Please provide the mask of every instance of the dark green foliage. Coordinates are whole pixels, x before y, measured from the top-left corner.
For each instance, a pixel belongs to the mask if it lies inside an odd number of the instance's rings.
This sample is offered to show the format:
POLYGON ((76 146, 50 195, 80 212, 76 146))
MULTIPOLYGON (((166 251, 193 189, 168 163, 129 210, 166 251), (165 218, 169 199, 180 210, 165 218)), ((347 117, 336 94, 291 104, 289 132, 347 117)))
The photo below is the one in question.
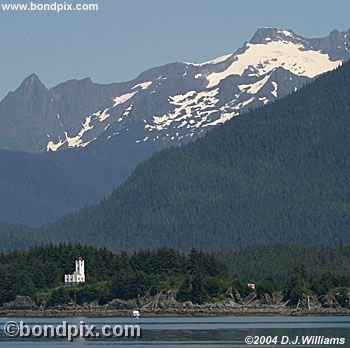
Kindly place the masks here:
POLYGON ((125 300, 132 298, 136 298, 139 296, 143 296, 146 292, 151 286, 149 283, 148 279, 144 273, 137 271, 130 274, 126 273, 120 273, 113 277, 111 281, 109 296, 110 296, 110 299, 119 298, 125 300))
POLYGON ((142 271, 148 274, 163 273, 180 273, 184 271, 184 257, 177 252, 171 249, 167 248, 162 248, 155 251, 145 250, 134 253, 131 257, 131 264, 133 268, 137 270, 142 271))
POLYGON ((35 247, 25 252, 0 253, 0 304, 11 301, 18 295, 26 295, 41 298, 41 293, 45 292, 49 293, 48 306, 55 306, 70 302, 80 304, 96 301, 103 304, 115 298, 126 300, 136 298, 144 295, 148 292, 154 295, 163 290, 178 288, 186 274, 193 275, 194 289, 194 298, 198 303, 207 299, 203 285, 202 277, 209 277, 215 279, 219 277, 227 277, 226 267, 214 256, 193 250, 190 256, 182 255, 173 250, 165 248, 152 251, 147 250, 129 255, 125 253, 117 254, 103 248, 97 249, 92 247, 77 245, 50 245, 43 247, 35 247), (86 264, 86 284, 75 287, 63 287, 64 274, 74 272, 74 260, 79 257, 83 257, 86 264), (195 276, 191 270, 196 269, 195 276))
POLYGON ((202 304, 208 301, 209 297, 203 283, 202 277, 198 274, 194 277, 194 278, 192 282, 192 289, 191 294, 192 302, 198 304, 202 304))
POLYGON ((47 228, 44 232, 52 239, 108 246, 119 249, 128 250, 166 246, 189 252, 194 247, 203 250, 230 250, 253 245, 288 243, 307 245, 335 245, 341 243, 349 243, 350 207, 349 163, 350 159, 350 62, 338 69, 326 74, 304 88, 272 104, 237 117, 210 132, 204 137, 192 144, 162 151, 137 167, 127 182, 99 205, 86 209, 75 215, 70 216, 47 228))
POLYGON ((257 293, 259 297, 264 296, 262 295, 267 294, 271 295, 277 290, 277 286, 272 278, 265 278, 265 279, 258 283, 257 286, 257 293))
POLYGON ((341 247, 321 251, 313 248, 303 249, 303 253, 296 253, 292 246, 274 246, 264 260, 264 253, 250 249, 249 256, 258 255, 262 265, 268 265, 270 255, 277 250, 286 250, 285 262, 277 252, 274 259, 276 264, 282 264, 289 261, 289 257, 294 257, 295 269, 286 268, 284 274, 287 281, 275 282, 274 264, 270 264, 270 275, 266 277, 264 268, 260 269, 259 263, 255 263, 256 279, 241 268, 245 260, 243 256, 240 264, 234 254, 218 255, 204 253, 194 249, 186 256, 170 249, 146 250, 131 254, 122 253, 116 254, 104 248, 99 249, 78 245, 50 245, 45 247, 35 247, 25 252, 0 253, 0 305, 14 300, 17 295, 31 296, 40 305, 51 307, 63 306, 69 304, 97 303, 103 305, 114 299, 131 300, 137 301, 139 297, 146 295, 155 296, 160 292, 177 291, 177 300, 182 302, 189 301, 198 304, 223 300, 228 296, 238 301, 254 292, 246 284, 258 281, 256 292, 259 298, 264 298, 265 293, 271 295, 277 291, 283 291, 285 300, 289 300, 291 305, 297 304, 300 298, 305 295, 321 296, 333 290, 341 297, 339 301, 345 304, 348 300, 341 290, 350 286, 350 273, 344 271, 350 263, 327 272, 335 264, 341 265, 344 261, 344 255, 350 256, 350 247, 341 247), (71 273, 74 269, 74 260, 81 255, 86 263, 86 283, 71 287, 62 286, 64 273, 71 273), (307 260, 314 262, 306 267, 302 266, 305 254, 314 255, 307 260), (236 269, 237 274, 229 274, 225 265, 222 260, 236 269), (320 268, 313 268, 313 264, 319 264, 320 268), (231 265, 232 260, 237 260, 236 264, 231 265))
POLYGON ((300 300, 302 299, 303 295, 311 293, 310 286, 306 279, 306 271, 304 265, 300 265, 295 268, 293 273, 291 277, 288 281, 285 287, 284 292, 284 300, 289 301, 291 305, 297 305, 300 300))
POLYGON ((346 275, 350 273, 350 247, 345 245, 332 248, 330 247, 311 247, 296 245, 274 245, 268 246, 251 247, 237 251, 218 254, 218 258, 228 266, 229 273, 234 274, 254 280, 258 282, 266 278, 270 277, 274 279, 278 286, 284 284, 288 279, 294 268, 301 264, 305 266, 307 273, 311 275, 315 280, 325 273, 333 274, 339 281, 346 275))
POLYGON ((227 269, 223 262, 218 261, 218 259, 212 255, 199 251, 196 249, 192 249, 188 257, 188 260, 186 270, 187 273, 193 275, 203 274, 207 274, 211 276, 218 276, 223 275, 227 273, 227 269))
MULTIPOLYGON (((205 285, 203 279, 200 274, 197 273, 190 281, 190 277, 186 277, 181 286, 177 295, 177 300, 181 302, 190 301, 196 304, 201 304, 205 303, 209 300, 209 296, 205 285)), ((215 295, 219 294, 218 293, 219 289, 216 290, 218 291, 214 291, 215 295)), ((215 283, 218 284, 218 279, 214 279, 215 283)), ((212 289, 210 289, 211 294, 214 295, 212 289)))
POLYGON ((179 289, 179 291, 177 295, 177 300, 181 302, 191 301, 191 282, 189 277, 187 276, 184 280, 179 289))
POLYGON ((340 274, 334 270, 332 273, 328 272, 324 274, 311 277, 311 290, 319 296, 326 293, 332 289, 335 288, 340 288, 347 287, 350 283, 350 277, 349 273, 344 274, 340 274))
POLYGON ((53 291, 50 298, 48 302, 48 306, 51 307, 59 306, 68 303, 66 302, 70 302, 70 298, 68 294, 68 293, 64 287, 59 287, 53 291))
POLYGON ((109 285, 107 281, 93 282, 95 281, 89 281, 89 282, 79 287, 77 292, 75 294, 75 299, 77 304, 92 303, 90 302, 96 301, 100 304, 104 304, 108 301, 109 297, 109 285))

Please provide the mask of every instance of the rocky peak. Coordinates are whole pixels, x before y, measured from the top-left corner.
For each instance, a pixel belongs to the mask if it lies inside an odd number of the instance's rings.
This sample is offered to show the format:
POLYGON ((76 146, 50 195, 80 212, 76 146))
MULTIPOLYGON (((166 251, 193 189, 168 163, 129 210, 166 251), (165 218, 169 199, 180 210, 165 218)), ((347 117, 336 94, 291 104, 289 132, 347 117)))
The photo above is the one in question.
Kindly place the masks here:
POLYGON ((45 85, 44 85, 36 74, 32 74, 27 77, 13 94, 15 94, 23 98, 31 98, 36 97, 39 95, 46 95, 48 94, 48 90, 45 85))
POLYGON ((282 30, 275 28, 259 28, 255 33, 250 41, 250 43, 255 44, 261 44, 265 43, 269 41, 288 40, 292 40, 295 36, 294 32, 290 30, 282 30))

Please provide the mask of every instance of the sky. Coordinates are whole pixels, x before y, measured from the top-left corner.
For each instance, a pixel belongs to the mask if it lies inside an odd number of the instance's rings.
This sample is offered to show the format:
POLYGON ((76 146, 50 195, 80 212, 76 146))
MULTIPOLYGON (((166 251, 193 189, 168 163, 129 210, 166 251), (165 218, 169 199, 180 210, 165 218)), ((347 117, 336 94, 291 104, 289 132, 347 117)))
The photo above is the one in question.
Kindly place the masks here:
MULTIPOLYGON (((318 37, 327 36, 332 29, 348 30, 350 26, 350 0, 166 0, 64 0, 71 3, 84 1, 99 4, 99 12, 62 12, 58 14, 50 12, 8 12, 0 11, 0 40, 1 44, 0 73, 0 100, 9 92, 17 88, 24 78, 35 72, 48 88, 70 79, 89 77, 95 82, 103 83, 125 81, 135 77, 146 69, 176 61, 202 62, 234 51, 251 38, 258 27, 276 27, 282 29, 291 29, 298 34, 307 37, 318 37)), ((14 3, 25 3, 27 0, 11 0, 14 3)), ((10 0, 0 0, 0 4, 9 3, 10 0)), ((45 0, 31 0, 43 4, 45 0)))

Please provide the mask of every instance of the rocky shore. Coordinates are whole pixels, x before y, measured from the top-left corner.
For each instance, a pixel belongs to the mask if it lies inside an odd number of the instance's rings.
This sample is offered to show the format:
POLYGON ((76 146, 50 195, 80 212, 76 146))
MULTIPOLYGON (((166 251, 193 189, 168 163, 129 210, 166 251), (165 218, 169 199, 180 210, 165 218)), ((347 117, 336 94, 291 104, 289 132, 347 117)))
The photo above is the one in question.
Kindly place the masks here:
MULTIPOLYGON (((240 309, 208 310, 204 308, 197 309, 175 310, 174 309, 164 310, 140 311, 141 317, 167 317, 171 316, 176 317, 187 317, 228 316, 336 316, 346 316, 350 315, 350 310, 342 308, 338 309, 330 308, 326 309, 322 308, 313 309, 309 310, 305 309, 297 309, 267 308, 253 308, 245 307, 240 309)), ((78 308, 74 308, 70 309, 56 309, 34 310, 0 310, 0 317, 131 317, 131 311, 123 310, 117 310, 95 309, 90 310, 78 308)))
POLYGON ((116 299, 105 305, 100 306, 96 304, 86 304, 82 306, 71 304, 53 308, 38 307, 31 298, 24 296, 19 296, 13 301, 0 308, 0 317, 130 317, 134 309, 138 308, 142 317, 171 316, 268 316, 281 316, 338 315, 350 315, 350 308, 341 306, 337 302, 333 302, 326 304, 322 304, 311 299, 307 298, 301 301, 298 307, 289 307, 286 303, 282 303, 278 297, 266 299, 265 303, 256 300, 253 296, 249 299, 245 299, 239 303, 232 299, 227 299, 214 303, 209 303, 201 305, 195 304, 188 302, 183 303, 177 302, 171 294, 160 295, 152 298, 127 301, 116 299))

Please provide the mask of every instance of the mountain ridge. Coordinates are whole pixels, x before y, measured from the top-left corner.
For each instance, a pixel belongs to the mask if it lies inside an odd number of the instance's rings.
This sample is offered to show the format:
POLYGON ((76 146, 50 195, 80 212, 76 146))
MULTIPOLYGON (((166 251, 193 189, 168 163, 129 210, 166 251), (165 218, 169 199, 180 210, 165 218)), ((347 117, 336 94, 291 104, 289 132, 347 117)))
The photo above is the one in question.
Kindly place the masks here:
MULTIPOLYGON (((267 93, 259 95, 258 90, 254 93, 246 93, 244 86, 265 83, 261 77, 275 68, 282 67, 291 73, 289 77, 293 82, 293 89, 280 85, 278 93, 282 97, 304 84, 306 78, 311 78, 337 66, 340 60, 344 61, 350 58, 348 31, 332 31, 328 37, 316 39, 306 39, 292 31, 275 28, 259 28, 251 39, 235 52, 201 63, 176 62, 148 69, 129 81, 106 84, 95 83, 88 77, 78 80, 69 80, 48 89, 43 85, 37 75, 32 74, 19 86, 20 94, 28 81, 34 78, 40 88, 39 95, 46 94, 45 107, 34 111, 30 121, 36 126, 31 126, 29 133, 26 129, 15 135, 18 146, 6 145, 6 140, 0 141, 0 148, 30 152, 55 151, 67 148, 86 147, 97 140, 106 141, 117 137, 127 129, 130 122, 126 118, 132 119, 137 129, 132 130, 140 135, 132 141, 142 140, 148 137, 147 141, 168 142, 178 144, 199 136, 209 128, 221 123, 250 107, 257 107, 277 98, 274 94, 267 93), (143 115, 146 126, 133 109, 140 99, 152 107, 143 115), (171 118, 176 116, 171 98, 177 98, 179 107, 175 109, 183 122, 175 128, 170 124, 171 118), (184 113, 185 107, 192 106, 199 110, 193 119, 184 113), (237 65, 251 50, 254 57, 237 70, 237 65), (286 54, 299 54, 301 61, 295 56, 295 65, 284 62, 287 58, 286 54), (260 52, 260 45, 266 48, 273 45, 272 52, 260 52), (235 88, 235 93, 228 94, 228 84, 235 88), (34 137, 26 143, 23 133, 34 137), (212 88, 218 86, 220 93, 215 92, 212 88), (278 61, 280 53, 286 56, 278 61), (303 62, 303 52, 308 54, 303 62), (267 69, 259 68, 262 63, 267 69), (300 63, 300 68, 293 66, 300 63), (185 122, 188 118, 193 123, 185 122), (36 134, 32 128, 38 129, 36 134), (221 117, 222 112, 227 116, 221 117)), ((30 114, 30 105, 24 103, 25 110, 19 110, 20 115, 14 114, 18 129, 22 129, 20 119, 26 113, 30 114)), ((2 106, 6 97, 0 104, 0 121, 6 119, 10 123, 10 117, 4 116, 12 111, 2 106)), ((2 133, 6 136, 10 129, 4 127, 2 133)), ((11 95, 16 95, 19 90, 15 90, 11 95)), ((167 147, 168 143, 159 145, 167 147)))
POLYGON ((168 64, 146 70, 133 80, 103 85, 93 82, 90 78, 70 80, 47 89, 36 74, 30 75, 17 90, 8 94, 0 104, 0 164, 0 185, 3 189, 0 199, 0 220, 36 226, 46 223, 88 205, 97 203, 120 185, 138 164, 157 152, 168 147, 186 145, 238 115, 267 104, 296 90, 313 80, 316 75, 337 66, 338 53, 333 49, 341 41, 344 45, 339 49, 343 59, 347 60, 349 53, 345 46, 350 37, 345 37, 345 32, 332 33, 333 39, 305 39, 291 32, 287 35, 278 29, 268 29, 274 31, 262 35, 262 31, 256 33, 264 44, 245 44, 234 53, 219 57, 200 64, 182 62, 168 64), (297 56, 296 62, 289 60, 291 49, 297 56), (323 53, 318 52, 319 47, 323 49, 323 53), (333 58, 328 58, 329 51, 333 58))
POLYGON ((102 203, 66 217, 45 229, 45 236, 58 236, 66 242, 82 242, 101 246, 106 245, 121 250, 130 250, 167 246, 186 251, 194 247, 207 250, 226 250, 250 246, 283 243, 310 245, 320 244, 333 245, 350 242, 348 234, 350 197, 347 175, 350 164, 349 159, 350 151, 347 134, 350 129, 350 105, 348 95, 350 88, 350 62, 320 77, 297 92, 264 107, 234 118, 224 125, 213 130, 204 137, 183 147, 164 150, 139 165, 126 182, 102 203))

